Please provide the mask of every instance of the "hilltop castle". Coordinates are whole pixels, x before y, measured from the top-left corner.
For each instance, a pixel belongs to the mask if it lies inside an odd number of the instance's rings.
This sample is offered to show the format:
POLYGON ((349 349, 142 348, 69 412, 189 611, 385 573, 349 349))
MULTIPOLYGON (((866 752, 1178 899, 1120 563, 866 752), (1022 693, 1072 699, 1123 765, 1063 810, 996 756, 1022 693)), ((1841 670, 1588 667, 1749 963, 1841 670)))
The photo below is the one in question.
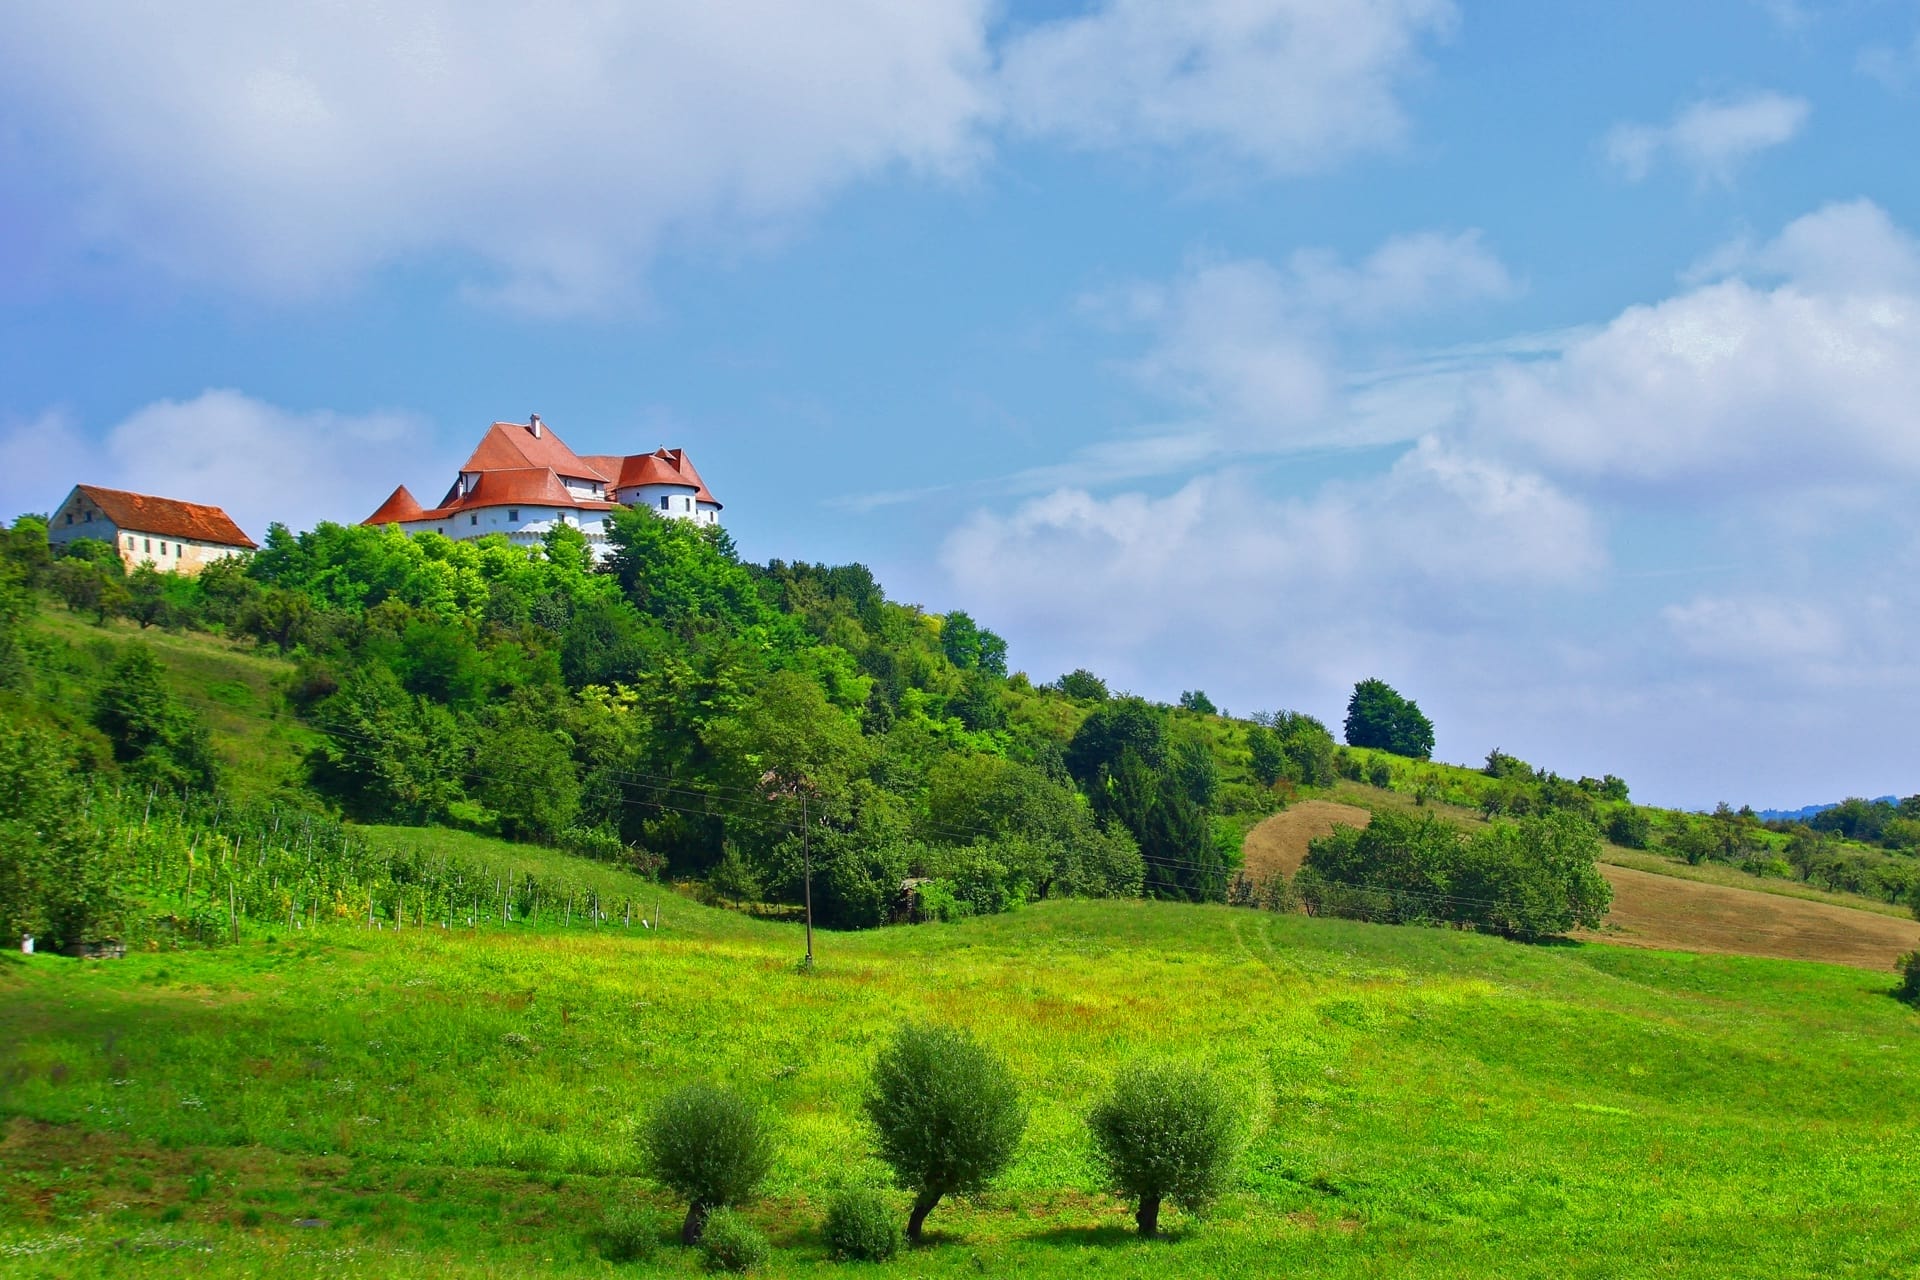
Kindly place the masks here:
POLYGON ((646 507, 665 517, 716 525, 722 504, 710 493, 682 449, 659 449, 651 453, 621 456, 576 454, 534 414, 527 423, 493 422, 437 507, 425 509, 401 484, 363 524, 379 526, 393 524, 410 534, 431 530, 453 539, 469 539, 500 532, 519 545, 537 544, 548 530, 562 523, 579 528, 597 559, 610 554, 605 528, 609 513, 621 505, 646 507))

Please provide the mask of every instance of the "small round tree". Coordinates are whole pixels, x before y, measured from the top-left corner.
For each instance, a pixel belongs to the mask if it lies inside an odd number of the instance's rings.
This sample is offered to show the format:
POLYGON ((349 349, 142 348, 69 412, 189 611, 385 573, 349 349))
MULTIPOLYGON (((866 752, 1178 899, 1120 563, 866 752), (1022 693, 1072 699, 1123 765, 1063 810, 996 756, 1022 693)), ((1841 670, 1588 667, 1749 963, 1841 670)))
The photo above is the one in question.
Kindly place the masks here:
POLYGON ((1027 1113, 1009 1069, 998 1055, 965 1032, 946 1028, 907 1026, 878 1057, 863 1108, 877 1136, 880 1157, 890 1165, 898 1184, 915 1195, 906 1230, 908 1241, 918 1244, 926 1217, 944 1196, 979 1191, 1009 1163, 1026 1125, 1027 1113))
POLYGON ((689 1206, 682 1230, 683 1244, 698 1244, 710 1211, 750 1200, 769 1169, 777 1148, 772 1131, 759 1109, 741 1095, 708 1083, 694 1083, 666 1096, 655 1109, 641 1137, 647 1169, 653 1178, 687 1200, 689 1206))
POLYGON ((1172 1061, 1147 1061, 1124 1068, 1109 1095, 1094 1107, 1088 1122, 1112 1189, 1136 1203, 1135 1217, 1141 1236, 1158 1235, 1158 1215, 1164 1199, 1190 1211, 1200 1211, 1226 1188, 1246 1140, 1246 1126, 1231 1091, 1214 1072, 1172 1061))

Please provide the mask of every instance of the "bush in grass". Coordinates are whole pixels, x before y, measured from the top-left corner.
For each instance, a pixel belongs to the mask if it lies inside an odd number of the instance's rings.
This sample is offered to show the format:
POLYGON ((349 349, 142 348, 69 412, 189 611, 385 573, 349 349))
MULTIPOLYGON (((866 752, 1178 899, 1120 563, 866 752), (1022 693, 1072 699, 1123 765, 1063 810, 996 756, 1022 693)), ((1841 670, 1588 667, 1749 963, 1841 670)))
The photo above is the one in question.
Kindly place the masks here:
POLYGON ((625 1263, 643 1260, 651 1255, 658 1241, 661 1226, 654 1214, 641 1206, 630 1202, 614 1204, 608 1208, 594 1234, 594 1245, 604 1258, 615 1263, 625 1263))
POLYGON ((831 1200, 823 1228, 823 1234, 833 1259, 841 1261, 885 1261, 895 1256, 901 1246, 902 1234, 894 1209, 883 1194, 865 1187, 843 1190, 831 1200))
POLYGON ((1902 976, 1902 984, 1895 992, 1898 998, 1920 1007, 1920 950, 1904 954, 1897 963, 1896 969, 1902 976))
POLYGON ((1122 1070, 1111 1092, 1094 1107, 1088 1122, 1110 1187, 1136 1204, 1135 1218, 1142 1237, 1158 1235, 1158 1216, 1163 1200, 1194 1213, 1206 1208, 1229 1184, 1246 1141, 1247 1126, 1234 1096, 1217 1074, 1173 1061, 1144 1061, 1122 1070))
POLYGON ((643 1151, 650 1176, 687 1200, 689 1207, 682 1231, 683 1244, 698 1243, 713 1211, 751 1199, 771 1165, 776 1145, 771 1128, 758 1108, 739 1094, 711 1084, 695 1082, 669 1095, 658 1104, 642 1135, 643 1151))
POLYGON ((700 1239, 700 1246, 708 1271, 746 1272, 765 1263, 770 1253, 769 1243, 765 1235, 751 1224, 743 1215, 728 1207, 722 1207, 712 1210, 700 1239))
POLYGON ((891 1167, 898 1185, 915 1193, 905 1238, 918 1244, 925 1218, 945 1195, 979 1191, 1009 1163, 1026 1125, 1027 1113, 1011 1074, 1001 1057, 961 1030, 908 1026, 879 1054, 863 1107, 878 1139, 879 1154, 891 1167))

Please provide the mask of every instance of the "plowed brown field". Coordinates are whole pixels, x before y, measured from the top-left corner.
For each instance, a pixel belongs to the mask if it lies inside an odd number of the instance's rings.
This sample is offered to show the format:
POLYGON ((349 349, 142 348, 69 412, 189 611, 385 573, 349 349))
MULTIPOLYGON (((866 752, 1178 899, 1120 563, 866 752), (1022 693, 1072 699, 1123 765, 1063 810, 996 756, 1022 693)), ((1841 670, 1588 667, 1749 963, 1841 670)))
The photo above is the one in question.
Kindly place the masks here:
MULTIPOLYGON (((1603 928, 1578 934, 1580 938, 1651 948, 1825 961, 1881 971, 1890 970, 1901 953, 1920 948, 1920 922, 1847 907, 1695 881, 1603 864, 1601 869, 1615 889, 1612 907, 1603 928)), ((1256 881, 1277 871, 1290 876, 1300 867, 1310 841, 1339 825, 1366 826, 1371 816, 1365 809, 1324 801, 1304 801, 1262 822, 1249 833, 1244 844, 1245 867, 1256 881)))

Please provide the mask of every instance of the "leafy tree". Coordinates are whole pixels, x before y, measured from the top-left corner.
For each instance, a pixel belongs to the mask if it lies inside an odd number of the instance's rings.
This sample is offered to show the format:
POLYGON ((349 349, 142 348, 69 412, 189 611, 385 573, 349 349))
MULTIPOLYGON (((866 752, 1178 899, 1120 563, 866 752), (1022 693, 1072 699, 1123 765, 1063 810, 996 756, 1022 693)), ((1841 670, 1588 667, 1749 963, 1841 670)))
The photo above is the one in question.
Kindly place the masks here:
POLYGON ((1287 775, 1288 757, 1280 738, 1270 727, 1255 725, 1248 730, 1249 766, 1254 776, 1264 785, 1271 786, 1287 775))
POLYGON ((1524 761, 1496 747, 1489 752, 1482 770, 1485 775, 1494 779, 1530 782, 1536 777, 1533 768, 1524 761))
POLYGON ((682 1243, 692 1245, 699 1241, 711 1213, 716 1209, 743 1203, 754 1196, 772 1164, 778 1147, 774 1133, 760 1109, 736 1092, 698 1081, 667 1095, 655 1108, 641 1134, 642 1153, 649 1175, 689 1203, 682 1229, 682 1243))
POLYGON ((1076 700, 1106 701, 1109 696, 1107 683, 1092 672, 1084 668, 1079 668, 1060 677, 1055 686, 1065 697, 1076 700))
POLYGON ((1369 679, 1357 683, 1350 699, 1344 727, 1348 745, 1384 750, 1405 757, 1425 759, 1431 757, 1434 741, 1433 723, 1419 710, 1417 703, 1407 699, 1381 680, 1369 679))
POLYGON ((1137 1062, 1122 1070, 1110 1093, 1095 1106, 1088 1120, 1109 1187, 1136 1203, 1135 1219, 1141 1236, 1156 1236, 1161 1203, 1167 1200, 1190 1212, 1202 1212, 1227 1186, 1246 1143, 1247 1127, 1239 1106, 1224 1080, 1214 1072, 1170 1060, 1137 1062))
POLYGON ((318 705, 313 720, 329 739, 308 758, 316 789, 340 798, 350 813, 366 819, 420 823, 443 816, 464 794, 460 781, 467 740, 458 720, 449 711, 408 693, 390 668, 376 663, 353 670, 334 693, 318 705))
POLYGON ((1283 711, 1271 716, 1271 728, 1285 755, 1287 778, 1307 786, 1330 786, 1336 778, 1335 763, 1336 744, 1331 733, 1319 719, 1303 713, 1283 711))
MULTIPOLYGON (((1896 997, 1910 1004, 1920 1007, 1920 951, 1912 951, 1902 955, 1896 965, 1896 971, 1900 973, 1902 982, 1895 992, 1896 997)), ((1916 915, 1920 915, 1920 907, 1916 907, 1916 915)))
POLYGON ((213 784, 216 769, 206 730, 193 713, 179 704, 165 685, 162 668, 150 650, 141 644, 128 645, 113 663, 95 704, 93 721, 112 744, 114 755, 135 778, 173 788, 188 786, 207 788, 213 784))
POLYGON ((574 821, 582 794, 569 743, 558 733, 529 724, 502 724, 480 732, 474 756, 474 797, 498 815, 502 833, 509 838, 554 843, 574 821))
POLYGON ((1179 700, 1179 706, 1185 710, 1208 715, 1218 714, 1217 708, 1210 698, 1202 690, 1182 691, 1179 700))
POLYGON ((889 1165, 899 1186, 915 1194, 906 1229, 907 1240, 918 1244, 926 1217, 944 1196, 981 1191, 1011 1160, 1026 1125, 1027 1112, 1011 1074, 1001 1057, 963 1031, 948 1028, 906 1026, 880 1054, 862 1107, 877 1139, 879 1156, 889 1165))
POLYGON ((953 666, 964 671, 978 670, 995 677, 1005 677, 1007 648, 1005 641, 993 632, 979 627, 967 612, 956 610, 946 614, 940 629, 941 649, 953 666))
POLYGON ((124 926, 130 905, 125 889, 126 873, 106 832, 91 822, 87 780, 68 742, 53 733, 0 720, 0 939, 15 943, 23 933, 32 933, 53 947, 111 936, 124 926))

